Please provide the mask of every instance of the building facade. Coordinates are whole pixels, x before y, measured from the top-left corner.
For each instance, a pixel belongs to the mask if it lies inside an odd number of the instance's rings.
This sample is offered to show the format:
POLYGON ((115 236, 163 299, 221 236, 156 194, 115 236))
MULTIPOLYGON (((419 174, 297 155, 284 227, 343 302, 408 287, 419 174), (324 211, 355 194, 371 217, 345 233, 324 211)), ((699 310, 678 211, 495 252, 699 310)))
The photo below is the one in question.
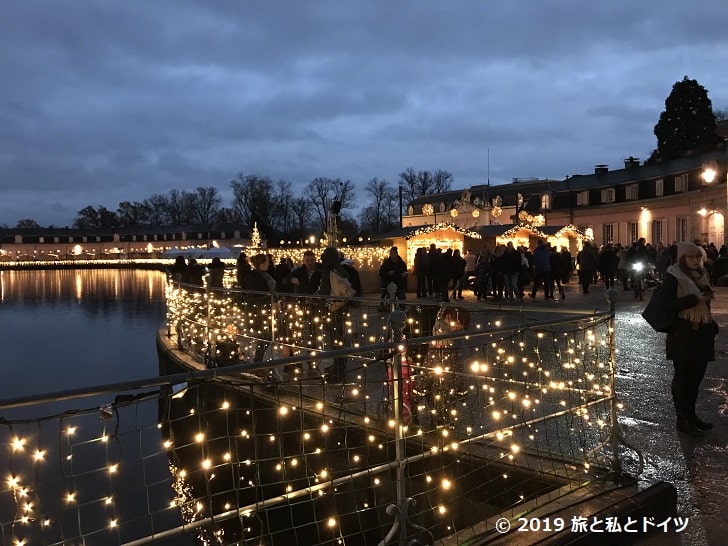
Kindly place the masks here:
POLYGON ((605 165, 597 165, 593 173, 586 175, 574 175, 562 180, 517 179, 505 185, 478 185, 462 190, 422 196, 409 203, 403 219, 403 228, 413 228, 447 222, 462 228, 485 233, 494 229, 485 226, 511 226, 524 225, 544 231, 573 228, 598 245, 610 242, 628 245, 642 236, 652 244, 696 240, 721 246, 726 243, 727 183, 728 150, 723 148, 710 152, 686 155, 676 159, 643 166, 634 157, 625 160, 623 169, 611 170, 605 165))

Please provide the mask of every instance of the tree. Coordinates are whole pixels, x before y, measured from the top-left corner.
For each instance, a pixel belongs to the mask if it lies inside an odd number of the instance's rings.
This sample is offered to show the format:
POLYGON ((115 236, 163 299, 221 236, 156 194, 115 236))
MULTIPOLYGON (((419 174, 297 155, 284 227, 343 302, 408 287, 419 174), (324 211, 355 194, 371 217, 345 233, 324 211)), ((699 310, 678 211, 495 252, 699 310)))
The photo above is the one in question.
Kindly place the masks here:
POLYGON ((145 203, 124 201, 119 203, 117 210, 117 215, 119 222, 122 227, 137 227, 146 223, 149 215, 145 203))
POLYGON ((290 208, 292 219, 292 228, 298 240, 302 240, 306 238, 310 227, 310 223, 313 211, 310 201, 304 197, 297 197, 292 200, 290 208))
POLYGON ((39 228, 41 227, 36 220, 32 219, 29 219, 25 218, 27 219, 22 219, 17 222, 16 227, 17 228, 24 229, 35 228, 39 228))
POLYGON ((91 205, 85 207, 78 212, 73 224, 75 228, 84 229, 98 229, 100 226, 100 221, 98 211, 91 205))
POLYGON ((276 201, 272 182, 269 178, 256 175, 248 175, 238 174, 237 178, 230 182, 233 193, 233 209, 240 221, 250 228, 257 222, 259 229, 265 238, 275 237, 271 230, 271 221, 276 201))
POLYGON ((398 190, 392 186, 384 179, 380 180, 375 177, 366 185, 365 190, 371 197, 371 201, 362 211, 360 215, 360 222, 362 230, 372 233, 381 233, 391 230, 399 224, 399 201, 398 190))
POLYGON ((352 184, 349 180, 343 181, 339 179, 334 179, 319 177, 312 180, 306 187, 304 191, 305 196, 309 201, 313 209, 313 213, 317 216, 320 224, 320 231, 325 232, 327 228, 328 213, 334 201, 339 201, 341 205, 341 209, 351 208, 355 195, 352 184))
POLYGON ((222 200, 216 187, 198 187, 193 194, 193 197, 191 205, 194 218, 198 223, 205 224, 211 223, 218 213, 222 204, 222 200))
POLYGON ((196 198, 193 193, 176 189, 171 189, 167 199, 167 216, 172 225, 178 226, 195 223, 196 219, 196 198))
POLYGON ((704 87, 695 80, 690 80, 686 75, 683 80, 675 83, 670 94, 665 101, 665 110, 661 113, 660 118, 654 129, 654 133, 657 138, 657 148, 653 153, 649 162, 653 162, 659 159, 665 160, 679 157, 690 150, 707 151, 715 149, 719 140, 716 131, 716 119, 712 109, 712 104, 704 87))
POLYGON ((153 194, 152 196, 144 200, 143 204, 148 214, 148 222, 153 227, 161 227, 169 224, 170 220, 168 214, 169 206, 168 201, 166 196, 158 194, 153 194))
POLYGON ((420 196, 431 194, 444 192, 450 190, 453 179, 453 175, 447 171, 439 169, 433 173, 429 171, 414 171, 413 167, 409 167, 399 174, 400 184, 403 191, 403 196, 406 202, 412 201, 420 196))

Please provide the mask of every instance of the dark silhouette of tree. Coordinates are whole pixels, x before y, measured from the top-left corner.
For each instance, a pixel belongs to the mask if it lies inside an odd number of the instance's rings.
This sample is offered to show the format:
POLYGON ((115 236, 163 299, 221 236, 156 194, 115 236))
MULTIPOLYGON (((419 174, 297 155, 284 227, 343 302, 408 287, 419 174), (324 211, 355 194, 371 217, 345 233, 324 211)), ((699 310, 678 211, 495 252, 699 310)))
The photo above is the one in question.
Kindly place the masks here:
POLYGON ((148 222, 148 209, 144 203, 124 201, 119 203, 116 213, 120 224, 123 227, 136 227, 144 225, 148 222))
POLYGON ((241 222, 251 229, 257 223, 261 236, 269 238, 274 236, 271 230, 271 220, 276 203, 276 199, 273 184, 270 178, 256 175, 248 175, 238 174, 237 178, 231 181, 230 185, 233 191, 233 210, 241 222))
POLYGON ((718 139, 716 132, 716 119, 712 109, 712 104, 704 87, 695 80, 690 80, 686 75, 683 80, 675 83, 670 94, 665 101, 665 110, 661 113, 660 118, 654 129, 654 133, 657 138, 657 148, 648 161, 653 162, 659 159, 665 160, 679 157, 690 150, 707 151, 715 149, 718 139))
POLYGON ((161 227, 169 224, 171 220, 168 215, 169 206, 168 201, 166 196, 159 194, 153 194, 152 196, 144 200, 144 205, 148 213, 148 222, 153 227, 161 227))
POLYGON ((222 200, 216 187, 197 187, 193 194, 192 207, 195 221, 202 224, 209 224, 214 220, 218 213, 222 204, 222 200))
POLYGON ((92 206, 88 206, 78 212, 73 224, 75 228, 86 229, 113 229, 118 228, 120 224, 117 215, 103 206, 99 206, 95 208, 92 206))
POLYGON ((310 229, 310 225, 313 212, 313 208, 308 198, 302 197, 299 197, 292 199, 290 206, 292 221, 293 234, 297 240, 302 240, 306 238, 310 229))
POLYGON ((398 188, 393 187, 384 179, 373 178, 365 187, 365 191, 370 195, 371 199, 369 203, 361 212, 359 216, 361 229, 368 233, 382 233, 390 230, 399 225, 399 201, 398 188))
POLYGON ((167 198, 167 213, 168 219, 172 225, 182 225, 191 224, 196 222, 196 199, 194 193, 187 191, 181 191, 177 189, 171 189, 167 198))
POLYGON ((328 214, 332 204, 336 200, 340 201, 342 210, 352 207, 355 195, 352 183, 348 180, 334 179, 319 177, 312 180, 304 189, 304 196, 309 199, 313 209, 313 215, 318 219, 320 231, 325 232, 327 228, 327 224, 328 214))
POLYGON ((22 229, 39 228, 41 227, 36 220, 32 219, 22 219, 17 222, 16 227, 22 229))
POLYGON ((447 171, 439 169, 433 173, 429 171, 416 171, 411 167, 409 167, 399 174, 400 185, 403 190, 403 197, 405 202, 409 202, 420 196, 431 194, 444 192, 450 190, 453 180, 453 175, 447 171))

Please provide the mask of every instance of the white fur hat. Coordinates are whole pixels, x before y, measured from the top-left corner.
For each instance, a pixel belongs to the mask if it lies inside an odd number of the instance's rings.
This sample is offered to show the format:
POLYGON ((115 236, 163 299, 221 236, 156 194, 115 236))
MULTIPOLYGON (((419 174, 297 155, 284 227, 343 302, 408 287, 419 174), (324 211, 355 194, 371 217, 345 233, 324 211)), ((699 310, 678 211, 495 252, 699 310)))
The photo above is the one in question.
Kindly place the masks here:
POLYGON ((705 258, 705 253, 702 248, 692 243, 688 242, 677 242, 677 260, 679 261, 682 256, 686 254, 696 254, 701 253, 705 258))

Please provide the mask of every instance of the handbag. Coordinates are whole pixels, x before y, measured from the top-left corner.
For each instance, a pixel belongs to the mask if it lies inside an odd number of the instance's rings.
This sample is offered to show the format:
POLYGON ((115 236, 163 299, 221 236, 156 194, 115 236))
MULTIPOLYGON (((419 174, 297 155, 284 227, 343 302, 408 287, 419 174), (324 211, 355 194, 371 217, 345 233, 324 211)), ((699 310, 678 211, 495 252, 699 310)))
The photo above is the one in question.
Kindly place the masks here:
POLYGON ((642 316, 645 320, 656 332, 667 333, 671 331, 677 318, 677 313, 667 300, 665 291, 662 286, 654 291, 646 307, 642 312, 642 316))

